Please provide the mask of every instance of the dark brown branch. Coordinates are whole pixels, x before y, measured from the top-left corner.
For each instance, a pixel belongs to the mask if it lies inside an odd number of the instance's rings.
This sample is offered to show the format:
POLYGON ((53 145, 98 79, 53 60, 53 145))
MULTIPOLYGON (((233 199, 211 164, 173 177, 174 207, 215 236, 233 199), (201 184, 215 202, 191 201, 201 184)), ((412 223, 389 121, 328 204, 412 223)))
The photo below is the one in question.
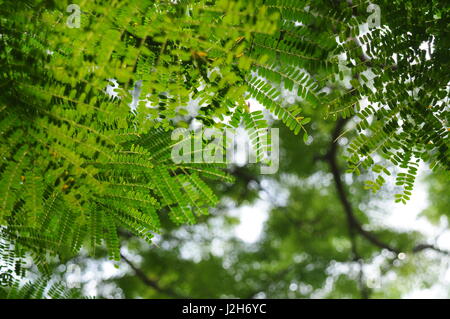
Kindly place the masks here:
POLYGON ((429 244, 417 244, 412 250, 413 253, 417 253, 421 252, 425 250, 432 250, 439 253, 450 256, 450 251, 444 250, 437 247, 433 245, 429 244))
POLYGON ((156 291, 158 292, 174 298, 184 298, 186 297, 180 295, 169 288, 161 287, 158 281, 152 279, 147 276, 141 269, 137 267, 128 259, 122 254, 121 253, 121 258, 130 266, 135 273, 138 278, 146 285, 152 288, 156 291))
POLYGON ((388 250, 397 254, 400 252, 397 249, 378 239, 375 235, 370 232, 365 230, 357 219, 352 206, 349 200, 342 180, 339 166, 337 162, 337 155, 338 143, 335 141, 348 121, 348 119, 339 119, 336 125, 332 136, 330 148, 326 158, 330 166, 334 181, 338 197, 342 205, 347 218, 347 220, 351 228, 352 228, 369 241, 376 246, 388 250))
MULTIPOLYGON (((342 205, 347 218, 347 221, 351 228, 353 229, 370 242, 379 248, 386 249, 398 255, 401 251, 398 249, 389 245, 381 240, 372 233, 364 229, 356 217, 352 206, 349 200, 342 180, 341 173, 337 160, 338 143, 336 141, 344 127, 347 123, 349 119, 339 119, 332 134, 330 148, 325 157, 326 161, 329 163, 337 192, 338 197, 342 205)), ((433 245, 427 244, 418 244, 410 251, 413 253, 418 253, 427 250, 431 250, 450 256, 450 252, 441 249, 433 245)))

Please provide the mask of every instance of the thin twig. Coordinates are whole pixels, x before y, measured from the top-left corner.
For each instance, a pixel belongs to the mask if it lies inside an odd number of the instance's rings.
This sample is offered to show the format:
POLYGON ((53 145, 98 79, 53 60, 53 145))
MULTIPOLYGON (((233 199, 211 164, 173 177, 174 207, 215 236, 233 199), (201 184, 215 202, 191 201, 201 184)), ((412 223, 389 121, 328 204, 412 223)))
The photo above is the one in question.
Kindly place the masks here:
POLYGON ((121 258, 130 266, 135 273, 138 278, 146 285, 152 288, 156 291, 174 298, 184 298, 186 297, 182 296, 171 289, 169 288, 161 287, 158 281, 155 280, 148 277, 141 269, 136 266, 127 258, 122 254, 121 253, 121 258))

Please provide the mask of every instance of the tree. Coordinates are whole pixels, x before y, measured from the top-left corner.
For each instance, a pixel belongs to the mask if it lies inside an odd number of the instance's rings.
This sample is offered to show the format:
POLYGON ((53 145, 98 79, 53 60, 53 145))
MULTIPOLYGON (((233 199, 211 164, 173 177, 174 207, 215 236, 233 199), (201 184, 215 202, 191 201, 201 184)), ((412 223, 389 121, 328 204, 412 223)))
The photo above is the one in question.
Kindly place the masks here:
MULTIPOLYGON (((347 161, 346 172, 367 175, 367 168, 374 172, 364 185, 375 193, 382 187, 396 166, 402 169, 396 176, 396 184, 402 188, 394 200, 405 203, 411 195, 419 161, 424 161, 448 178, 449 159, 448 142, 448 11, 442 1, 430 1, 412 7, 408 1, 379 1, 380 25, 366 24, 368 3, 364 1, 231 0, 203 1, 115 1, 80 2, 80 26, 74 28, 66 18, 67 1, 40 1, 25 4, 6 1, 1 8, 1 110, 0 223, 4 243, 0 248, 2 259, 20 275, 23 257, 30 252, 43 272, 51 272, 48 254, 67 261, 85 247, 94 255, 105 243, 110 259, 120 260, 120 234, 133 234, 150 242, 167 216, 176 224, 193 223, 219 202, 216 194, 235 178, 245 188, 259 177, 241 168, 228 172, 222 164, 176 164, 171 161, 171 130, 188 126, 193 119, 213 128, 234 127, 244 122, 256 149, 266 149, 259 137, 268 126, 260 111, 251 111, 246 102, 252 97, 283 123, 294 135, 301 133, 306 144, 311 137, 322 140, 321 154, 316 156, 317 165, 303 166, 300 174, 310 175, 307 170, 330 169, 342 214, 335 210, 336 218, 345 220, 345 225, 329 235, 331 243, 348 233, 352 260, 363 263, 374 250, 384 249, 394 254, 394 260, 404 250, 416 253, 426 249, 441 249, 405 234, 368 232, 363 226, 365 216, 355 209, 344 184, 341 158, 347 161), (352 138, 345 153, 341 155, 337 142, 344 135, 352 138), (113 78, 119 85, 114 99, 104 91, 113 78), (189 114, 189 106, 194 100, 199 107, 194 114, 189 114), (296 96, 293 102, 284 95, 287 90, 296 96), (217 180, 207 185, 205 177, 217 180)), ((279 243, 297 221, 288 219, 284 222, 275 220, 261 253, 282 253, 269 243, 272 234, 279 243)), ((316 285, 326 279, 325 270, 334 245, 322 250, 312 246, 309 255, 324 256, 325 260, 317 269, 316 285)), ((310 197, 313 217, 323 210, 321 199, 312 196, 314 189, 293 187, 290 193, 310 197)), ((156 290, 169 296, 178 295, 142 275, 136 267, 135 273, 156 290)), ((285 137, 290 146, 285 152, 298 149, 300 141, 285 137)), ((263 276, 276 276, 279 269, 272 269, 263 276)), ((273 210, 289 212, 295 209, 288 206, 273 210)), ((360 282, 363 297, 368 295, 366 287, 360 282)), ((251 258, 244 252, 239 258, 251 258)), ((210 263, 220 265, 213 257, 210 263)))

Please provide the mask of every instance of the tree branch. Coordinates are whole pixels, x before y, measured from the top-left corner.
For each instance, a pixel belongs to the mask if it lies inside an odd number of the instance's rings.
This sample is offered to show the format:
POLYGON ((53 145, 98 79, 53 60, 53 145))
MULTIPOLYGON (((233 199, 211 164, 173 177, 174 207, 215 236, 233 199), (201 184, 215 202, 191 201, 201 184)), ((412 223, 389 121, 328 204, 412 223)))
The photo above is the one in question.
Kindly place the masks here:
POLYGON ((174 298, 184 298, 186 297, 180 295, 172 290, 168 288, 164 288, 160 286, 159 282, 148 277, 141 269, 137 267, 128 259, 122 254, 121 253, 121 258, 130 266, 135 273, 138 278, 146 285, 152 288, 156 291, 174 298))
MULTIPOLYGON (((380 248, 389 250, 397 255, 401 252, 398 248, 389 245, 381 240, 371 232, 364 229, 356 217, 352 206, 348 198, 343 181, 342 182, 341 172, 337 160, 338 145, 336 139, 349 120, 340 118, 338 121, 334 129, 329 150, 325 157, 325 159, 329 164, 333 177, 338 197, 342 205, 347 218, 347 221, 350 227, 374 245, 380 248)), ((428 249, 450 256, 450 252, 439 248, 430 244, 417 244, 411 251, 411 253, 418 253, 428 249)))
POLYGON ((429 244, 417 244, 412 250, 413 253, 418 253, 425 250, 432 250, 439 253, 450 256, 450 251, 444 250, 437 247, 433 245, 429 244))
POLYGON ((336 125, 332 136, 332 140, 329 151, 326 156, 326 159, 330 166, 337 192, 338 197, 342 205, 347 218, 347 220, 351 228, 352 228, 374 245, 381 248, 386 249, 397 254, 400 252, 397 249, 378 239, 375 235, 370 232, 365 230, 355 216, 353 208, 349 200, 342 180, 339 166, 337 162, 337 155, 338 143, 334 142, 349 119, 345 119, 340 118, 336 125))

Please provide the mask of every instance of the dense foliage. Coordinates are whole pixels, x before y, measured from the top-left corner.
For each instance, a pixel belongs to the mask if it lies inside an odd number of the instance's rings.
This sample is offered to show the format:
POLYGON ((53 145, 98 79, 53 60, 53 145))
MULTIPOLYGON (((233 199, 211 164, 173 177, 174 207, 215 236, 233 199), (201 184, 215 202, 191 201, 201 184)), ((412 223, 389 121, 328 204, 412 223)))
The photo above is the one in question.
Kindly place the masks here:
MULTIPOLYGON (((378 192, 389 176, 396 172, 396 201, 406 203, 411 196, 419 162, 426 162, 448 180, 449 160, 449 35, 450 11, 443 1, 423 1, 413 5, 408 1, 378 1, 382 23, 378 26, 368 25, 367 1, 298 0, 106 1, 78 1, 81 11, 80 28, 68 28, 66 9, 70 1, 34 1, 0 1, 0 138, 1 142, 0 183, 0 258, 19 275, 24 256, 30 254, 43 271, 49 263, 49 254, 68 261, 86 247, 92 255, 106 246, 110 258, 120 261, 121 234, 133 234, 150 242, 168 215, 174 224, 193 223, 219 202, 220 195, 236 177, 236 186, 260 179, 239 169, 230 171, 220 164, 177 164, 171 161, 171 131, 178 127, 188 127, 194 119, 209 127, 222 128, 242 125, 250 132, 264 132, 268 124, 246 101, 253 98, 292 132, 284 132, 286 164, 294 159, 299 162, 281 166, 287 174, 303 162, 305 170, 324 169, 319 165, 329 165, 344 214, 337 210, 325 217, 325 229, 342 217, 349 221, 354 260, 368 258, 375 248, 384 248, 396 255, 403 251, 421 250, 411 234, 382 234, 381 239, 363 228, 342 184, 339 158, 346 159, 348 173, 365 174, 367 188, 378 192), (318 166, 310 165, 299 159, 298 148, 305 152, 299 132, 307 145, 312 137, 319 143, 311 148, 318 166), (343 135, 352 139, 342 154, 336 143, 343 135), (363 248, 355 252, 355 231, 363 237, 363 248), (118 84, 113 98, 106 90, 112 79, 118 84)), ((273 230, 262 244, 262 253, 289 264, 294 252, 279 257, 276 252, 297 242, 306 243, 311 233, 296 234, 301 238, 283 238, 298 221, 288 219, 268 224, 273 230)), ((313 197, 315 189, 304 185, 290 189, 290 205, 272 210, 295 211, 296 198, 310 198, 312 202, 298 204, 310 208, 314 219, 319 217, 326 199, 313 197)), ((324 258, 317 268, 316 286, 322 285, 330 259, 346 259, 348 251, 335 255, 335 246, 304 247, 310 256, 324 258)), ((284 270, 270 269, 266 281, 284 270)), ((258 138, 252 141, 256 149, 266 148, 258 138)), ((248 296, 265 289, 253 287, 248 296)), ((338 238, 348 230, 341 226, 338 238)), ((314 265, 307 257, 301 263, 314 265)), ((329 234, 331 243, 337 234, 329 234)), ((239 258, 252 258, 243 253, 239 258)), ((277 174, 272 182, 283 177, 277 174)))

